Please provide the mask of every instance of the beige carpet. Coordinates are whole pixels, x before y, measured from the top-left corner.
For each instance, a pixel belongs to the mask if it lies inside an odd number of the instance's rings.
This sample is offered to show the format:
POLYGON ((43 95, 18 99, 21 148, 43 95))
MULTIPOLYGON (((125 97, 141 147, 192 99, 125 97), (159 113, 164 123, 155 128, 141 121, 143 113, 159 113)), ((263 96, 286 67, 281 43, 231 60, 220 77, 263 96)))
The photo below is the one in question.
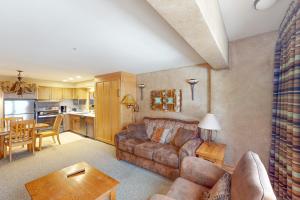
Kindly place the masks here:
POLYGON ((61 133, 61 139, 62 145, 53 144, 52 138, 45 140, 45 147, 42 151, 38 152, 33 155, 23 149, 18 149, 16 154, 13 154, 13 162, 9 163, 7 159, 0 160, 0 200, 23 200, 30 199, 24 186, 24 184, 32 180, 47 174, 78 162, 84 161, 95 167, 114 178, 120 181, 120 184, 117 191, 117 200, 145 200, 155 193, 165 193, 171 185, 171 181, 163 177, 151 172, 135 166, 124 161, 118 161, 114 156, 115 151, 114 147, 97 141, 85 138, 69 132, 61 133))

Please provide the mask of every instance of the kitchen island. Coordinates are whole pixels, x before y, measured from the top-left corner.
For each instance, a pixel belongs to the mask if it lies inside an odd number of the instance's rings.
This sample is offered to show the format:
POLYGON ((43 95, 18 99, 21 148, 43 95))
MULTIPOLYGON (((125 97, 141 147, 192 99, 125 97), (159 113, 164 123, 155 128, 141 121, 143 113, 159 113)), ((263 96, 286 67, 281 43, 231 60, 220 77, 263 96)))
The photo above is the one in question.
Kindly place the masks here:
POLYGON ((95 115, 94 113, 86 112, 66 112, 68 113, 63 113, 64 117, 64 123, 63 121, 64 127, 64 131, 71 131, 78 134, 94 139, 94 121, 95 115))

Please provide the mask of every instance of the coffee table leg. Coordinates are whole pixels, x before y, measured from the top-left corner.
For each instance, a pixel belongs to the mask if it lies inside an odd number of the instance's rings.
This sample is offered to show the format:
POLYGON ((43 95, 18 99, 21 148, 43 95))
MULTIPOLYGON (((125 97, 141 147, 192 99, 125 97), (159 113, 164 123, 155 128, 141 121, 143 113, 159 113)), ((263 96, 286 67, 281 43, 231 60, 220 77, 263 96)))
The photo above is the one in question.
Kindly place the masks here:
POLYGON ((110 200, 116 200, 116 190, 115 189, 111 191, 110 200))

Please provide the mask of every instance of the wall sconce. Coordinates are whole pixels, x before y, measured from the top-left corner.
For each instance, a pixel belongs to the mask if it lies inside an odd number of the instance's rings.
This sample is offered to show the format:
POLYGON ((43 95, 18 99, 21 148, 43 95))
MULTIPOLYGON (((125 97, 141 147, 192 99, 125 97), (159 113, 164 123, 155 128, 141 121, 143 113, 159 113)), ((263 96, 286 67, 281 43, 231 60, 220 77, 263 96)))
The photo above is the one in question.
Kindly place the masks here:
POLYGON ((145 88, 145 84, 138 84, 139 89, 140 87, 141 93, 140 99, 143 100, 143 89, 145 88))
POLYGON ((192 99, 193 101, 194 99, 194 86, 200 81, 196 79, 189 79, 188 78, 187 83, 189 83, 191 87, 192 99))

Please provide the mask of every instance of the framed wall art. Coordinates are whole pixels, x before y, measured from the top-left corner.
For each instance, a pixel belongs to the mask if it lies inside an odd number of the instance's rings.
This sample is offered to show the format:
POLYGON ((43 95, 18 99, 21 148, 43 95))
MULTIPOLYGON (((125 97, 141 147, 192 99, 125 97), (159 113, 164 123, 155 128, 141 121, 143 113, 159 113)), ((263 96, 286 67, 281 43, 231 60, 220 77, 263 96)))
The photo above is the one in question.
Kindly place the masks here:
POLYGON ((181 89, 167 89, 165 90, 159 90, 151 91, 151 108, 152 110, 161 111, 178 112, 181 112, 182 102, 182 93, 181 89))

